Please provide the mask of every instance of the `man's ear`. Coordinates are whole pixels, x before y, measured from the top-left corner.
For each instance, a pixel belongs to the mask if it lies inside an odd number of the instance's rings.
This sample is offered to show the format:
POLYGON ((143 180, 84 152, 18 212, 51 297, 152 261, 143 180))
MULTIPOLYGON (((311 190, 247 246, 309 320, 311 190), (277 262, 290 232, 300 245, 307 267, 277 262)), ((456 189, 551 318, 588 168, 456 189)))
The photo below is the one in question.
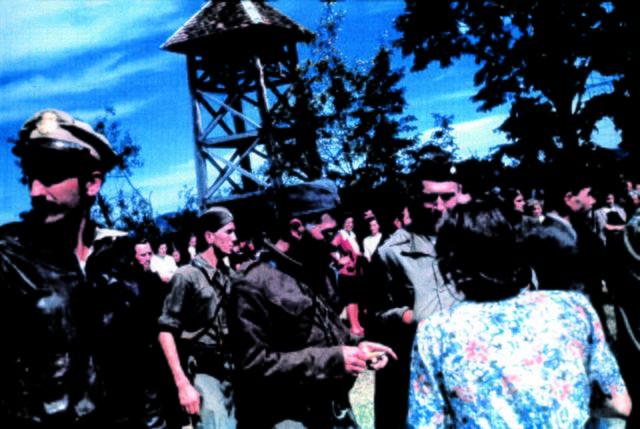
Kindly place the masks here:
POLYGON ((569 205, 571 201, 572 197, 573 199, 573 194, 571 192, 567 192, 565 195, 564 200, 567 205, 569 205))
POLYGON ((90 178, 86 185, 87 195, 92 197, 97 195, 99 192, 102 184, 104 180, 102 173, 98 171, 92 173, 90 178))

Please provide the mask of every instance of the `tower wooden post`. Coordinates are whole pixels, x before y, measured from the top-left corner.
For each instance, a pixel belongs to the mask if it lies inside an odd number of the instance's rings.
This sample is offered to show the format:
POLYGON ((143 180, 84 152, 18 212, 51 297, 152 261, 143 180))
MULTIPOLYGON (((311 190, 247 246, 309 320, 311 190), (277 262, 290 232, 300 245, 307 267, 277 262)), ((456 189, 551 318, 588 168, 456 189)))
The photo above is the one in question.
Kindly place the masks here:
POLYGON ((287 103, 291 87, 297 80, 298 57, 296 43, 311 41, 313 34, 264 2, 244 0, 209 1, 196 14, 165 42, 161 48, 186 55, 193 116, 194 148, 198 195, 200 209, 219 201, 231 199, 238 195, 247 196, 258 193, 270 186, 279 186, 279 178, 258 174, 257 168, 269 164, 274 140, 272 113, 281 103, 287 103))

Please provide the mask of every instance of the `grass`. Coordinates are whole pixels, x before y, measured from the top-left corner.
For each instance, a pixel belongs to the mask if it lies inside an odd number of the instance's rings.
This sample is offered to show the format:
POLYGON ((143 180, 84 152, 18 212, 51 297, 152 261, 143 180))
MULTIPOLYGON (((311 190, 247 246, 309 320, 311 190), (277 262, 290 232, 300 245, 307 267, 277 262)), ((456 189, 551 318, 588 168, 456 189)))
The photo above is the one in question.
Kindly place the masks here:
POLYGON ((361 429, 374 429, 374 410, 373 406, 374 384, 374 371, 367 371, 359 376, 354 386, 350 392, 350 398, 356 417, 361 429))

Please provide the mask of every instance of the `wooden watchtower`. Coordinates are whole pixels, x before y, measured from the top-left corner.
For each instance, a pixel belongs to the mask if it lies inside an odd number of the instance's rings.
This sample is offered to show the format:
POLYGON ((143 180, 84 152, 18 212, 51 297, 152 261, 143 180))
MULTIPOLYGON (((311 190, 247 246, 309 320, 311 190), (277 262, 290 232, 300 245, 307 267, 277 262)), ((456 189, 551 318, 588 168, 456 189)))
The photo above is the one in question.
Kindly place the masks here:
POLYGON ((193 116, 197 186, 200 210, 217 201, 232 199, 236 195, 249 196, 260 192, 271 185, 278 186, 278 177, 265 181, 256 174, 256 166, 269 162, 273 134, 271 114, 280 103, 286 103, 292 85, 297 79, 298 58, 296 47, 297 42, 309 42, 314 34, 262 1, 236 0, 217 1, 213 0, 207 3, 162 45, 162 49, 186 55, 193 116))

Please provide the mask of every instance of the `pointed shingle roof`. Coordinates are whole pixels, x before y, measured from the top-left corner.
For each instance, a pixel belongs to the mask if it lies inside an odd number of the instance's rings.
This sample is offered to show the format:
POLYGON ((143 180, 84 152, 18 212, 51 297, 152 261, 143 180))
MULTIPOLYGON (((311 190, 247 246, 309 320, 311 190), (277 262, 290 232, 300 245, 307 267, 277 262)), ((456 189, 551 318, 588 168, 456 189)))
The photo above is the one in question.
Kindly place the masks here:
POLYGON ((186 54, 193 53, 202 53, 202 49, 223 48, 231 42, 237 49, 242 43, 260 45, 266 41, 270 43, 287 42, 310 42, 314 37, 313 33, 300 25, 263 1, 235 0, 218 1, 212 0, 207 3, 160 47, 169 51, 186 54))

